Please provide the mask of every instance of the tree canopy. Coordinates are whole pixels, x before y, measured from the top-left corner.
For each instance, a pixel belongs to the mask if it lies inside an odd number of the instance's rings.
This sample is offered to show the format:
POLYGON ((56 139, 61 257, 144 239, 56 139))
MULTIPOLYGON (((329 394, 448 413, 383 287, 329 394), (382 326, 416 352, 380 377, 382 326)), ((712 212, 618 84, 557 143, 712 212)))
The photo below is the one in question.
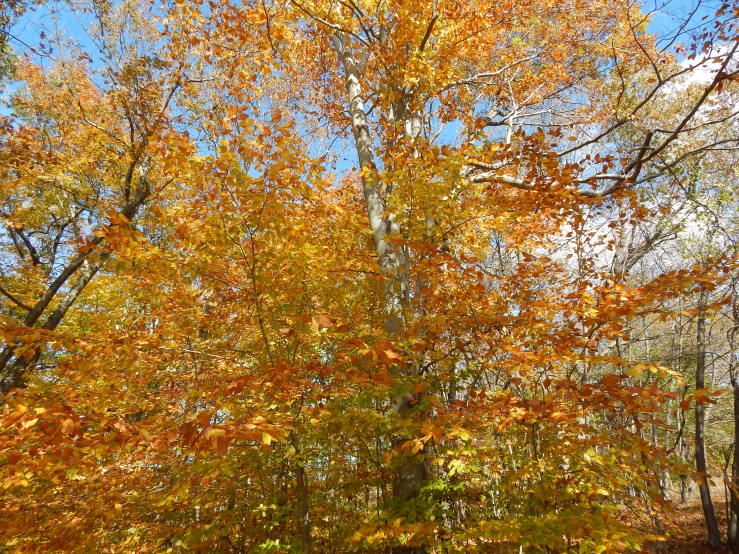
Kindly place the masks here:
MULTIPOLYGON (((699 467, 705 408, 731 410, 736 364, 737 191, 736 150, 739 145, 736 4, 703 4, 656 30, 648 6, 612 0, 453 0, 125 1, 87 0, 46 6, 11 4, 0 50, 15 49, 0 123, 0 395, 0 532, 8 552, 630 552, 668 535, 672 483, 708 483, 710 468, 699 467), (76 26, 71 36, 58 24, 35 34, 33 45, 8 22, 51 9, 76 26), (685 436, 695 427, 695 474, 685 436)), ((709 467, 732 440, 713 434, 709 410, 709 467)), ((734 520, 739 515, 739 462, 728 482, 734 520)))

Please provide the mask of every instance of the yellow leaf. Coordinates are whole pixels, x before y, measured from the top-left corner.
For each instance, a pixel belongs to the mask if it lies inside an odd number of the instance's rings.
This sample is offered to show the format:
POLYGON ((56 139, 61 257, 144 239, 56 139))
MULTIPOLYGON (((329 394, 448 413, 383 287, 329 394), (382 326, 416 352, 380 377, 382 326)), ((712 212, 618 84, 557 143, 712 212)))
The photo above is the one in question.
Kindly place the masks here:
POLYGON ((39 418, 34 418, 34 419, 27 421, 23 423, 23 427, 27 429, 31 427, 37 423, 38 419, 39 418))

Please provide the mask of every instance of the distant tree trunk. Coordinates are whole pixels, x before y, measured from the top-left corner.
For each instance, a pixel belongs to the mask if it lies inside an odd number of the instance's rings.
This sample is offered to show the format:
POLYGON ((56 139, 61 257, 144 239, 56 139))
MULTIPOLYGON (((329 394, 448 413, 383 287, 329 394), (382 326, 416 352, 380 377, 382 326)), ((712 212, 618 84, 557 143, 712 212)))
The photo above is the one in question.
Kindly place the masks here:
MULTIPOLYGON (((680 477, 680 504, 685 504, 688 500, 691 492, 690 487, 691 482, 685 472, 681 472, 680 477)), ((684 437, 681 437, 679 450, 680 454, 680 460, 683 465, 687 464, 687 445, 684 437)), ((682 425, 685 425, 685 415, 682 413, 682 425)))
POLYGON ((730 514, 727 529, 727 537, 733 553, 739 554, 739 454, 737 450, 739 446, 739 379, 736 372, 737 368, 736 347, 736 336, 739 331, 739 304, 737 300, 736 281, 732 280, 732 287, 733 298, 732 305, 733 325, 729 333, 729 349, 730 353, 729 370, 733 391, 734 440, 734 451, 731 478, 729 483, 730 499, 730 514))
MULTIPOLYGON (((670 492, 672 488, 669 465, 663 469, 660 484, 662 496, 663 500, 670 500, 670 492)), ((669 429, 672 423, 671 418, 671 411, 670 406, 668 401, 665 422, 666 425, 669 429)))
MULTIPOLYGON (((699 485, 700 497, 708 532, 708 544, 713 547, 721 546, 721 538, 710 494, 705 449, 705 414, 703 404, 696 399, 695 416, 695 446, 696 470, 701 476, 701 481, 699 485)), ((697 325, 697 339, 696 390, 705 388, 705 361, 706 357, 705 346, 705 328, 706 324, 705 309, 709 293, 705 290, 700 293, 699 306, 699 313, 697 325)))
POLYGON ((739 554, 739 542, 738 538, 739 526, 739 492, 737 488, 739 485, 739 457, 736 451, 736 445, 739 445, 739 384, 736 379, 732 379, 733 391, 734 436, 734 444, 735 446, 733 460, 731 478, 729 485, 730 497, 730 515, 727 530, 727 536, 732 552, 739 554))
MULTIPOLYGON (((686 425, 686 413, 681 410, 677 412, 680 424, 680 428, 684 431, 679 435, 679 454, 681 465, 687 465, 688 459, 688 448, 684 432, 686 425)), ((682 317, 679 315, 675 323, 675 332, 677 336, 676 352, 675 357, 678 361, 682 370, 683 356, 683 330, 682 317)), ((680 504, 686 504, 691 493, 691 485, 692 481, 684 471, 679 474, 680 488, 680 504)), ((678 309, 682 309, 680 304, 678 304, 678 309)), ((680 399, 684 400, 684 396, 680 399)))
POLYGON ((303 554, 310 554, 310 527, 308 501, 308 495, 306 473, 303 465, 298 465, 296 469, 296 473, 298 500, 298 515, 299 523, 298 525, 301 543, 301 550, 303 554))

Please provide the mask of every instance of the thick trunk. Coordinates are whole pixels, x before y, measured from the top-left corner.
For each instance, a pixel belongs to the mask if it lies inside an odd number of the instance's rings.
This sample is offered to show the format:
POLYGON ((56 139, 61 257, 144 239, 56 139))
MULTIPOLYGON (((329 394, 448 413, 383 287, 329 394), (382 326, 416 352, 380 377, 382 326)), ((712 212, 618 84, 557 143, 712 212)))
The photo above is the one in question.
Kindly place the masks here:
MULTIPOLYGON (((331 39, 345 74, 352 128, 360 168, 365 205, 381 270, 388 280, 385 329, 389 336, 397 336, 403 328, 403 302, 408 292, 408 271, 409 261, 407 249, 390 244, 388 235, 401 231, 399 225, 392 214, 386 214, 372 149, 372 143, 366 119, 361 91, 361 64, 357 61, 345 35, 337 32, 331 39)), ((393 482, 393 497, 409 500, 417 496, 428 477, 426 462, 419 456, 411 457, 397 469, 393 482)), ((397 397, 393 402, 393 411, 403 417, 410 415, 416 396, 410 393, 397 397)), ((395 546, 392 554, 421 554, 427 551, 425 547, 401 547, 395 546)), ((410 122, 406 131, 415 137, 420 130, 420 118, 416 123, 410 122)), ((398 436, 393 442, 396 446, 403 443, 406 439, 398 436)))
MULTIPOLYGON (((398 468, 394 477, 393 484, 393 496, 396 498, 410 499, 414 498, 418 495, 423 484, 428 478, 428 467, 424 460, 416 458, 411 458, 398 468)), ((396 438, 393 445, 398 447, 407 439, 402 438, 396 438)))
MULTIPOLYGON (((721 538, 710 494, 705 448, 705 413, 703 404, 697 401, 695 411, 695 446, 696 468, 702 479, 699 485, 700 496, 708 533, 708 544, 713 547, 721 546, 721 538)), ((705 388, 705 361, 706 357, 705 342, 705 331, 706 321, 704 309, 707 302, 707 292, 703 291, 700 296, 699 314, 697 326, 697 340, 698 346, 696 369, 696 390, 705 388)))
MULTIPOLYGON (((406 264, 406 258, 404 250, 390 244, 387 239, 389 234, 399 232, 399 227, 393 216, 386 216, 372 148, 372 143, 366 119, 361 91, 359 64, 355 58, 344 36, 338 34, 333 36, 333 43, 345 72, 347 91, 350 110, 351 122, 361 173, 363 192, 368 217, 373 236, 374 244, 383 272, 392 278, 393 274, 403 269, 406 264)), ((400 306, 390 306, 395 309, 400 306)))

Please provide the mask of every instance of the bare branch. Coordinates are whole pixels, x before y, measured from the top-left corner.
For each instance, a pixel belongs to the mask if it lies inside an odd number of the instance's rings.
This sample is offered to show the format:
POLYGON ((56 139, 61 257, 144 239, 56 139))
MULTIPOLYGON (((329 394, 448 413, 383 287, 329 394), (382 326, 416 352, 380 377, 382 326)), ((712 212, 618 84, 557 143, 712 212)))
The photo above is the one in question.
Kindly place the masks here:
POLYGON ((312 19, 338 32, 343 33, 349 34, 355 38, 360 42, 369 48, 370 45, 365 39, 353 32, 343 28, 339 25, 330 22, 322 18, 317 16, 311 12, 295 0, 291 0, 297 7, 312 19))
POLYGON ((453 82, 446 85, 434 94, 439 94, 457 86, 474 84, 481 79, 489 78, 498 76, 502 74, 506 71, 521 64, 531 60, 539 56, 542 52, 537 52, 529 56, 510 63, 495 71, 478 73, 470 77, 453 82))
MULTIPOLYGON (((615 180, 619 182, 605 189, 595 190, 582 189, 578 187, 565 187, 566 191, 575 193, 581 196, 591 198, 605 197, 613 193, 622 188, 627 179, 624 175, 610 174, 598 174, 585 179, 579 180, 578 183, 586 183, 598 180, 615 180)), ((533 190, 535 183, 527 181, 504 174, 500 174, 495 171, 487 171, 471 175, 467 174, 466 177, 470 183, 483 183, 488 182, 504 184, 523 190, 529 191, 533 190)), ((558 181, 553 181, 552 185, 557 185, 558 181)))

